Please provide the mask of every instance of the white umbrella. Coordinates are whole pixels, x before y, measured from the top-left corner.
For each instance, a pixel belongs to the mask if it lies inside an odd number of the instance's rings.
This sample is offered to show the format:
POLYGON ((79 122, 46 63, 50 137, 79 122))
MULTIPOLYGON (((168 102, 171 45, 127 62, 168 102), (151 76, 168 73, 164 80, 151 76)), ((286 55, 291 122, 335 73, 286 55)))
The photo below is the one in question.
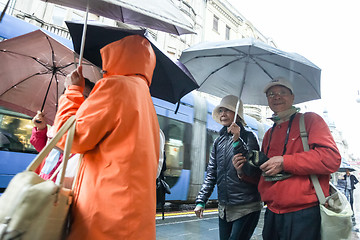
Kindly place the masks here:
POLYGON ((244 103, 262 105, 267 105, 267 100, 263 90, 266 85, 274 78, 279 76, 287 78, 293 85, 295 97, 295 104, 320 98, 320 76, 321 70, 311 62, 299 54, 285 52, 254 39, 247 38, 218 42, 203 42, 184 50, 179 60, 186 66, 200 87, 198 90, 204 92, 220 97, 231 94, 237 96, 242 99, 244 103))

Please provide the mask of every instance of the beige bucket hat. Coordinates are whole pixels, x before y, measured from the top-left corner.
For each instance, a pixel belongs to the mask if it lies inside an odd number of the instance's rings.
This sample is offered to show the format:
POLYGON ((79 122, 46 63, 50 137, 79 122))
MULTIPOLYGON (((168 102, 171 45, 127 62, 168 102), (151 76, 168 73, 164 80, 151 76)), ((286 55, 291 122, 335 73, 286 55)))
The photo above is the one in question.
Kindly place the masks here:
MULTIPOLYGON (((215 121, 221 124, 219 111, 220 107, 223 107, 228 109, 234 112, 236 112, 236 106, 239 98, 233 95, 227 95, 221 100, 220 104, 215 107, 212 113, 212 116, 215 121)), ((244 120, 243 109, 243 104, 241 100, 238 108, 238 115, 241 119, 242 124, 245 126, 246 124, 244 120)))

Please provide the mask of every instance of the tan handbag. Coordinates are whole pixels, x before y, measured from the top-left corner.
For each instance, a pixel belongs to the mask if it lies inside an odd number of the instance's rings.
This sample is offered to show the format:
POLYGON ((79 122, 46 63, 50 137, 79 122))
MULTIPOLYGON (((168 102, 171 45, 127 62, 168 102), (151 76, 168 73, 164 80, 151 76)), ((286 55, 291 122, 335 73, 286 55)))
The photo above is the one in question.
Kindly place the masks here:
POLYGON ((25 171, 19 173, 12 179, 4 193, 0 198, 0 240, 20 239, 23 240, 43 240, 47 239, 55 240, 63 237, 66 220, 73 197, 72 190, 68 189, 62 187, 66 167, 70 154, 71 147, 75 130, 75 116, 72 116, 62 127, 54 137, 36 157, 30 164, 25 171), (34 171, 48 154, 56 144, 67 131, 68 131, 63 158, 64 167, 61 172, 61 177, 59 186, 50 180, 45 180, 38 176, 34 171))

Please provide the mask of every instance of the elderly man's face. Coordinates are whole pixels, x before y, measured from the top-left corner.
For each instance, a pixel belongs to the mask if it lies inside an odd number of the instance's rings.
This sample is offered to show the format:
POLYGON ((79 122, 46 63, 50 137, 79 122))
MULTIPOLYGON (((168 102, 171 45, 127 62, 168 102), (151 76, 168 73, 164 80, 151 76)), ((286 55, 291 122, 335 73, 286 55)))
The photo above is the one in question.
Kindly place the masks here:
POLYGON ((267 94, 268 104, 269 106, 272 111, 277 114, 278 113, 289 109, 292 107, 294 100, 294 96, 289 89, 283 86, 278 85, 272 87, 267 91, 266 96, 267 94))

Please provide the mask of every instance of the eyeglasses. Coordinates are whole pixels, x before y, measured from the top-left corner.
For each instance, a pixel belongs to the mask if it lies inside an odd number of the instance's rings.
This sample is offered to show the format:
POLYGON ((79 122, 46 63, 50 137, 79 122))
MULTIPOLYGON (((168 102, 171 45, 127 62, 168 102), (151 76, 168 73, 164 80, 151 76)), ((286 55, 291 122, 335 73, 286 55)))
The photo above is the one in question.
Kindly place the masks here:
POLYGON ((282 97, 291 95, 291 93, 284 91, 279 91, 281 92, 273 93, 275 92, 270 92, 266 94, 267 98, 274 98, 276 96, 282 97))

